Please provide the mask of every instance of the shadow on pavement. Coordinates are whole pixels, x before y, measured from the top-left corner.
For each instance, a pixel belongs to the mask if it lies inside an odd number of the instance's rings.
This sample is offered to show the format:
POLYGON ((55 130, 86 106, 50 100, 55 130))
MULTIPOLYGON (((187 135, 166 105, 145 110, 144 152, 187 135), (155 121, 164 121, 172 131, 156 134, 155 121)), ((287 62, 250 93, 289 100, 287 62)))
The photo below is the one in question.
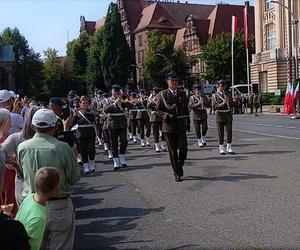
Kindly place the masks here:
POLYGON ((243 155, 257 155, 255 154, 261 155, 259 154, 264 155, 273 155, 282 154, 293 153, 296 151, 256 151, 254 152, 245 152, 240 154, 243 155))
POLYGON ((255 174, 237 173, 229 173, 232 175, 222 176, 211 177, 193 176, 188 176, 183 178, 184 181, 196 180, 213 181, 225 181, 238 182, 242 180, 259 179, 274 179, 279 177, 277 176, 272 176, 261 174, 255 174))
MULTIPOLYGON (((137 229, 138 224, 134 221, 151 213, 160 212, 164 210, 164 207, 153 209, 135 208, 119 207, 114 208, 92 209, 77 211, 76 214, 76 221, 77 223, 76 228, 75 243, 76 249, 119 249, 113 246, 117 244, 131 244, 135 243, 152 242, 150 241, 132 241, 128 240, 125 236, 114 237, 104 236, 103 234, 113 233, 122 231, 139 230, 141 229, 137 229)), ((126 248, 129 249, 135 249, 133 248, 126 248)))
POLYGON ((193 245, 189 244, 191 245, 185 245, 174 248, 169 248, 165 250, 178 250, 183 249, 185 250, 188 249, 186 250, 191 249, 200 249, 202 248, 198 245, 193 245))

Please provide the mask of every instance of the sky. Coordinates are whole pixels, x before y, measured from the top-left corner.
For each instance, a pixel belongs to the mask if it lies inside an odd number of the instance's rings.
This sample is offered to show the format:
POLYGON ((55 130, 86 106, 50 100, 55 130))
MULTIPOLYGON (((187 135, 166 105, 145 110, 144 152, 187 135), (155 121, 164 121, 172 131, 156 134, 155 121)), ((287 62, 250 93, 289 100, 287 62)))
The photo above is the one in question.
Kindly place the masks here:
MULTIPOLYGON (((80 21, 80 16, 84 15, 86 20, 94 21, 99 19, 105 15, 109 4, 112 0, 0 0, 0 33, 7 27, 14 28, 16 26, 25 37, 32 48, 43 55, 43 51, 47 49, 48 47, 57 49, 61 56, 65 55, 67 42, 79 37, 80 21)), ((222 1, 212 0, 189 0, 190 3, 215 4, 222 1)), ((244 4, 245 0, 223 0, 222 3, 237 4, 244 4)), ((250 4, 253 5, 253 0, 250 0, 250 4)), ((181 2, 185 2, 185 0, 181 0, 181 2)))

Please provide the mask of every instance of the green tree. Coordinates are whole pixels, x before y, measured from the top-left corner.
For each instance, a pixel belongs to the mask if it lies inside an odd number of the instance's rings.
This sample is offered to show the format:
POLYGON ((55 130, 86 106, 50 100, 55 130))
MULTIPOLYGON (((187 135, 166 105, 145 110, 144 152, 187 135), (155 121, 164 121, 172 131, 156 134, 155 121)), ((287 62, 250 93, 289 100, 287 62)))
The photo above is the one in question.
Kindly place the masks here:
POLYGON ((42 75, 43 65, 42 61, 40 58, 40 54, 34 52, 33 48, 30 48, 28 42, 24 36, 20 32, 17 28, 12 29, 7 27, 0 35, 0 44, 5 45, 12 45, 15 55, 16 66, 15 77, 16 84, 17 90, 22 90, 28 95, 33 95, 38 96, 41 82, 43 79, 43 73, 42 75))
POLYGON ((48 97, 55 96, 65 96, 71 89, 78 90, 78 77, 74 70, 72 63, 67 57, 58 57, 58 51, 54 49, 48 48, 44 53, 45 57, 44 64, 44 74, 43 91, 44 95, 48 97))
MULTIPOLYGON (((228 82, 231 82, 231 58, 232 60, 231 51, 231 33, 222 33, 214 39, 211 39, 205 47, 201 55, 202 60, 206 63, 206 71, 203 76, 207 81, 213 82, 217 80, 222 79, 228 82)), ((239 30, 236 37, 234 41, 234 55, 235 83, 247 83, 246 52, 244 42, 244 38, 242 30, 239 30)), ((249 40, 249 59, 254 52, 254 40, 252 36, 249 40)))
POLYGON ((172 35, 161 34, 158 30, 153 30, 148 33, 148 53, 146 58, 144 62, 144 66, 145 72, 150 81, 151 85, 156 86, 165 87, 165 80, 164 82, 165 75, 172 71, 176 72, 182 81, 186 81, 190 75, 190 70, 192 65, 192 61, 187 57, 183 49, 178 49, 174 48, 175 37, 172 35))
POLYGON ((88 56, 88 52, 90 45, 90 40, 89 36, 85 34, 81 34, 77 39, 75 39, 67 44, 67 55, 69 59, 73 61, 75 73, 76 73, 81 76, 83 76, 86 72, 87 62, 88 56))
POLYGON ((91 93, 95 87, 105 90, 107 89, 104 83, 104 81, 102 73, 101 60, 100 56, 101 50, 102 35, 103 29, 99 29, 101 30, 96 31, 92 38, 91 39, 91 44, 88 53, 87 66, 85 80, 86 78, 87 88, 88 92, 91 93))
POLYGON ((119 84, 122 86, 126 85, 130 76, 130 66, 132 63, 131 52, 128 44, 125 37, 122 26, 117 4, 111 3, 108 10, 106 18, 105 24, 101 33, 102 37, 101 46, 100 50, 101 68, 105 84, 108 88, 115 84, 119 84))

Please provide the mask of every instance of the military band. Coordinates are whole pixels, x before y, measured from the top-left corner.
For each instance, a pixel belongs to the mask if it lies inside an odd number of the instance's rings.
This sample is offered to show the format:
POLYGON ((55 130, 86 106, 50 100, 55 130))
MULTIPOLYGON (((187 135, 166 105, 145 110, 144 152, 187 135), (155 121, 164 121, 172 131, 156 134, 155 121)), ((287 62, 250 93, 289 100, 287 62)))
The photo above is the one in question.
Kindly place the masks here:
POLYGON ((88 174, 95 171, 95 144, 103 148, 112 164, 112 169, 116 171, 127 166, 126 156, 128 141, 135 143, 139 142, 142 147, 150 146, 151 132, 154 143, 152 150, 158 153, 168 152, 171 165, 176 182, 181 182, 184 175, 183 167, 187 158, 188 150, 187 132, 190 131, 189 124, 192 119, 198 147, 203 148, 208 147, 206 138, 208 131, 208 108, 211 114, 215 114, 216 124, 218 135, 218 146, 220 155, 231 154, 235 153, 232 148, 232 129, 233 113, 246 113, 249 106, 250 112, 257 114, 261 109, 261 95, 253 94, 249 97, 238 95, 232 98, 230 93, 226 93, 226 83, 222 80, 217 83, 217 90, 210 96, 204 94, 202 85, 195 85, 192 94, 188 93, 182 86, 178 87, 179 79, 175 73, 170 73, 166 78, 166 89, 164 90, 154 87, 148 95, 143 91, 124 94, 119 85, 113 85, 110 94, 97 90, 92 101, 88 96, 80 98, 73 93, 72 97, 65 102, 57 97, 51 98, 49 106, 59 117, 57 125, 56 137, 66 142, 81 155, 80 160, 83 166, 83 173, 88 174), (224 139, 226 130, 226 142, 224 139))

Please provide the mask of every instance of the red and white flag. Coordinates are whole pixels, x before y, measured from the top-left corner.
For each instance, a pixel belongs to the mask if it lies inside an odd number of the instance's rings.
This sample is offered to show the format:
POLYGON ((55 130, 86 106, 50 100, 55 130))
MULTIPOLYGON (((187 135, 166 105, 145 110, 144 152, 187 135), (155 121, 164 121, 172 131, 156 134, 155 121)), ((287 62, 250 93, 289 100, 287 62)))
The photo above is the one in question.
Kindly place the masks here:
POLYGON ((238 20, 236 16, 232 16, 232 41, 234 41, 238 28, 238 20))
POLYGON ((289 82, 287 85, 286 94, 285 92, 284 107, 283 114, 288 114, 286 115, 294 114, 295 110, 294 105, 294 97, 293 84, 292 86, 289 82))
POLYGON ((245 8, 243 10, 244 27, 244 34, 245 46, 247 50, 249 48, 248 41, 248 13, 249 3, 247 0, 245 3, 245 8))
POLYGON ((297 84, 297 85, 294 91, 293 96, 294 103, 296 103, 296 102, 300 97, 299 82, 299 80, 297 84))

